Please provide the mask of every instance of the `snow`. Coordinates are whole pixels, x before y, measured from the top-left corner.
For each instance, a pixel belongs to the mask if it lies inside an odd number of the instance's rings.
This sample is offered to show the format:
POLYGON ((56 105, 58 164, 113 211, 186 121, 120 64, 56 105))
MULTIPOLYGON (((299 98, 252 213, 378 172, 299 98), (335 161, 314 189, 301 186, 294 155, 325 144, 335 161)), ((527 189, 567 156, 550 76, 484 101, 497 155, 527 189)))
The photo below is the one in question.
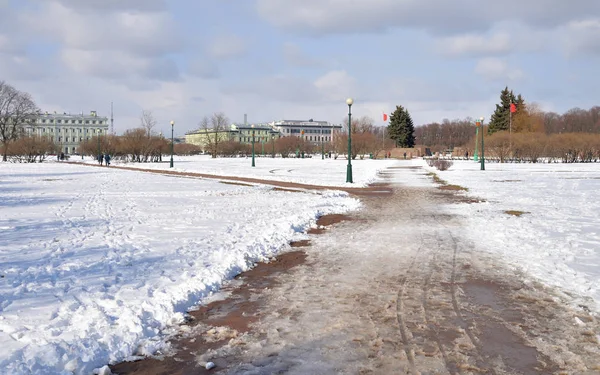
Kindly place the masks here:
MULTIPOLYGON (((223 283, 262 260, 288 250, 290 241, 307 238, 305 231, 320 215, 358 210, 361 202, 334 187, 363 186, 378 180, 377 171, 386 176, 388 167, 423 167, 449 182, 470 189, 465 195, 486 200, 481 203, 461 203, 439 208, 462 217, 465 225, 454 229, 480 249, 521 270, 526 281, 541 281, 575 297, 575 301, 596 313, 600 312, 600 244, 597 191, 600 186, 600 169, 597 164, 487 164, 484 172, 472 161, 455 161, 450 170, 441 172, 427 166, 424 161, 360 160, 352 161, 354 184, 345 184, 346 159, 304 159, 256 158, 256 168, 250 167, 250 158, 209 159, 209 156, 176 157, 174 170, 265 179, 330 186, 330 191, 281 192, 265 185, 239 186, 202 178, 187 178, 111 168, 99 168, 54 162, 39 164, 0 164, 0 374, 85 374, 106 372, 106 364, 150 353, 170 351, 165 339, 183 322, 186 310, 210 298, 223 283), (519 217, 506 214, 507 209, 528 212, 519 217)), ((425 188, 433 186, 420 169, 395 169, 393 183, 425 188)), ((127 167, 170 170, 168 163, 127 163, 127 167)))
MULTIPOLYGON (((228 176, 254 178, 323 186, 342 187, 364 187, 376 180, 376 171, 394 165, 396 161, 389 159, 384 160, 358 159, 352 161, 353 183, 346 183, 347 159, 341 157, 322 160, 320 155, 302 159, 294 158, 275 158, 255 156, 255 167, 251 167, 251 157, 221 158, 214 159, 207 155, 197 156, 174 156, 174 167, 170 168, 169 160, 170 156, 163 158, 163 163, 126 163, 115 160, 111 161, 112 166, 125 166, 131 168, 149 169, 199 173, 221 176, 228 176)), ((97 163, 94 159, 88 158, 82 162, 93 164, 97 163)), ((76 157, 73 162, 81 162, 76 157)))
POLYGON ((541 281, 546 285, 559 287, 563 292, 575 297, 576 307, 591 311, 597 315, 600 311, 600 210, 598 195, 600 188, 600 165, 596 163, 565 164, 561 163, 526 164, 512 163, 486 163, 484 171, 480 170, 480 164, 473 161, 457 160, 448 171, 439 171, 419 161, 424 168, 435 173, 450 184, 468 188, 467 196, 482 198, 486 202, 475 204, 460 204, 451 208, 452 212, 464 217, 467 223, 464 235, 479 245, 482 250, 495 254, 533 280, 541 281), (504 211, 524 211, 521 217, 509 215, 504 211))
MULTIPOLYGON (((185 311, 218 289, 223 282, 252 267, 254 263, 287 250, 290 241, 306 238, 305 230, 321 215, 359 209, 360 202, 341 191, 309 191, 302 193, 278 191, 264 185, 248 187, 221 183, 213 180, 177 177, 108 168, 103 169, 54 162, 41 164, 0 164, 0 335, 0 373, 19 374, 75 373, 88 374, 106 364, 132 356, 168 350, 163 342, 170 329, 183 321, 185 311)), ((302 177, 315 167, 304 160, 288 161, 302 177)), ((363 180, 373 180, 381 163, 372 160, 361 172, 370 174, 363 180)), ((345 172, 324 168, 344 182, 345 172)), ((237 173, 233 165, 229 172, 237 173)))

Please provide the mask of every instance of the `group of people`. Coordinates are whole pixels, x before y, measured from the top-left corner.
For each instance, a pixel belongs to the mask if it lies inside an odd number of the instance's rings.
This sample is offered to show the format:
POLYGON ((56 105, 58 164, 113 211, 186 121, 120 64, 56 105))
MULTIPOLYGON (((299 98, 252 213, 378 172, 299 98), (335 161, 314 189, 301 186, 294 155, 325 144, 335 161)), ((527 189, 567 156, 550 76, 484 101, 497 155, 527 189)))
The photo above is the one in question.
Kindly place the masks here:
POLYGON ((105 165, 109 167, 111 158, 109 154, 100 154, 97 156, 97 160, 102 167, 103 163, 104 161, 105 163, 105 165))

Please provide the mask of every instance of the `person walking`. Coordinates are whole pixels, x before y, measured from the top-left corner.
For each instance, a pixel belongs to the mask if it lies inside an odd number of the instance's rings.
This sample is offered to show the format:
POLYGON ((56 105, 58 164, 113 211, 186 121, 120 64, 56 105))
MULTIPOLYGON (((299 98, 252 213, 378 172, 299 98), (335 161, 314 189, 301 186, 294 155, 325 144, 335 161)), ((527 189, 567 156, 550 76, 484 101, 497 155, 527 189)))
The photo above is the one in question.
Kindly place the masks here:
POLYGON ((110 165, 110 162, 111 158, 109 154, 108 153, 104 155, 105 165, 108 166, 110 165))
POLYGON ((97 158, 98 161, 101 166, 102 166, 104 157, 103 154, 99 154, 97 158))

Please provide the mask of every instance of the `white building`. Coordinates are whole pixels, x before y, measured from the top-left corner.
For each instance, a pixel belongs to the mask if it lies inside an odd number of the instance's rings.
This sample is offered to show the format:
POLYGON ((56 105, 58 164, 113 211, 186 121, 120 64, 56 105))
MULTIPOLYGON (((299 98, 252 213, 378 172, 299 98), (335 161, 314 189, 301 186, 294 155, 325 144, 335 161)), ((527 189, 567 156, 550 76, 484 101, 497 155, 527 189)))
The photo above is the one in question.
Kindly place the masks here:
POLYGON ((343 125, 334 125, 324 121, 315 121, 311 119, 308 120, 282 120, 269 123, 272 127, 280 132, 284 136, 292 136, 303 137, 306 141, 318 144, 321 142, 333 142, 333 135, 337 132, 341 131, 343 125))
POLYGON ((91 111, 90 114, 74 114, 40 113, 36 119, 23 126, 25 133, 29 135, 34 135, 48 137, 55 144, 59 147, 60 151, 69 154, 77 153, 80 143, 98 136, 106 135, 108 132, 109 121, 107 117, 101 117, 97 115, 96 111, 91 111))

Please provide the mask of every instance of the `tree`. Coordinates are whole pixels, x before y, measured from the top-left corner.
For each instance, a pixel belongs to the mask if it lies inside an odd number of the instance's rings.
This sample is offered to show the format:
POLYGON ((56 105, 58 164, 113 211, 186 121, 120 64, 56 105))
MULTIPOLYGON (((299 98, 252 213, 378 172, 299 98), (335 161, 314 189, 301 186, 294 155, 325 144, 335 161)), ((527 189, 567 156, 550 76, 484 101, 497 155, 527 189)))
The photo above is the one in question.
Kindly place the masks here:
POLYGON ((502 91, 500 97, 501 103, 496 105, 496 111, 492 114, 488 130, 490 134, 499 131, 509 131, 510 125, 510 104, 514 102, 519 110, 519 106, 524 107, 524 100, 519 94, 519 103, 516 98, 512 91, 506 87, 502 91))
POLYGON ((206 135, 205 139, 206 143, 203 148, 211 153, 212 158, 216 158, 219 153, 219 147, 220 143, 227 141, 224 133, 228 130, 229 120, 225 114, 221 112, 215 113, 209 118, 205 116, 201 121, 199 125, 206 135))
POLYGON ((3 147, 3 161, 7 161, 8 149, 10 143, 16 140, 19 136, 19 131, 23 125, 27 123, 33 124, 39 110, 29 94, 17 90, 12 86, 0 80, 0 141, 3 147))
POLYGON ((411 148, 415 146, 414 127, 413 122, 408 111, 401 106, 396 106, 396 110, 390 115, 390 123, 388 126, 388 133, 391 139, 395 141, 397 147, 404 147, 411 148))

